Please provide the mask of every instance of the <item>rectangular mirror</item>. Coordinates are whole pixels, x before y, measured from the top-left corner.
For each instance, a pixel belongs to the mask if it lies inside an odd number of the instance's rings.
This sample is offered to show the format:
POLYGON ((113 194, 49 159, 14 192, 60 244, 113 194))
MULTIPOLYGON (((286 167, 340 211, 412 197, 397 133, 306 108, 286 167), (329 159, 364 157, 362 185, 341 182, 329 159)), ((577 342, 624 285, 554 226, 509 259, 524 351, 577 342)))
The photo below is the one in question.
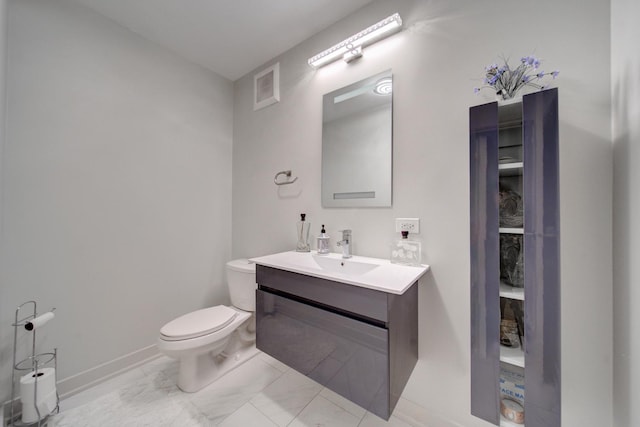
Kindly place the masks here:
POLYGON ((390 207, 392 203, 392 74, 389 70, 326 94, 323 98, 322 165, 322 207, 390 207))

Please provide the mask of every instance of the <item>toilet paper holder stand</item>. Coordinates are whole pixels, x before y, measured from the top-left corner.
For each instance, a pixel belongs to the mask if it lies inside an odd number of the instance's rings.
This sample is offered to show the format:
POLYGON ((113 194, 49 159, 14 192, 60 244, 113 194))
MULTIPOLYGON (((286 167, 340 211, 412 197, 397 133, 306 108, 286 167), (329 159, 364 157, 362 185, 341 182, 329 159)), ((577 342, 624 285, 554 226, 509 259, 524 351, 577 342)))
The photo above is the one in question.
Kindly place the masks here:
POLYGON ((14 331, 13 356, 10 410, 10 417, 7 426, 36 426, 40 427, 46 425, 48 417, 59 412, 59 396, 57 390, 55 392, 55 408, 47 414, 41 414, 38 405, 38 384, 39 372, 46 367, 53 367, 55 376, 54 380, 57 385, 57 348, 54 348, 52 352, 36 353, 36 330, 47 322, 53 318, 53 314, 54 308, 50 311, 38 317, 36 301, 27 301, 17 307, 15 312, 14 331), (19 419, 20 415, 14 415, 16 404, 16 380, 22 376, 26 370, 33 373, 35 379, 34 388, 34 407, 38 420, 26 423, 19 419), (18 350, 18 338, 20 330, 26 330, 26 333, 32 334, 31 341, 31 354, 25 358, 18 360, 17 356, 18 350), (32 308, 28 315, 21 317, 21 312, 26 312, 30 305, 32 308))

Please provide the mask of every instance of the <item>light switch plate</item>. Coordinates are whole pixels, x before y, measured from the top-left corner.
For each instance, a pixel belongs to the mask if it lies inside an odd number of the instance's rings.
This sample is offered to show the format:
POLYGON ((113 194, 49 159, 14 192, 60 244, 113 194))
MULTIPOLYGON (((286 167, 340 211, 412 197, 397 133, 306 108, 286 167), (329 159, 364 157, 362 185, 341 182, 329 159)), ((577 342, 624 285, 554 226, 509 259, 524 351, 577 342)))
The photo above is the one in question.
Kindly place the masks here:
POLYGON ((410 234, 418 234, 420 231, 420 222, 419 218, 395 218, 395 231, 399 233, 399 232, 404 231, 409 231, 410 234))

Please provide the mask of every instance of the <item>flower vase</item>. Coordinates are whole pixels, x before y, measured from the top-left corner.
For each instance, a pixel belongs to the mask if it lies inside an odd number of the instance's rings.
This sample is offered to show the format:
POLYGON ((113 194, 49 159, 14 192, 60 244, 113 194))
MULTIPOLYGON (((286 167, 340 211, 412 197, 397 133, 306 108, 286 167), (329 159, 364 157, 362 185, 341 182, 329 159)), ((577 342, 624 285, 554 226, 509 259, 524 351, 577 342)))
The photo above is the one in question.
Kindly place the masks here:
POLYGON ((497 101, 499 106, 509 105, 514 104, 521 102, 522 102, 522 97, 521 95, 517 95, 506 99, 501 96, 502 95, 497 95, 496 98, 497 101))

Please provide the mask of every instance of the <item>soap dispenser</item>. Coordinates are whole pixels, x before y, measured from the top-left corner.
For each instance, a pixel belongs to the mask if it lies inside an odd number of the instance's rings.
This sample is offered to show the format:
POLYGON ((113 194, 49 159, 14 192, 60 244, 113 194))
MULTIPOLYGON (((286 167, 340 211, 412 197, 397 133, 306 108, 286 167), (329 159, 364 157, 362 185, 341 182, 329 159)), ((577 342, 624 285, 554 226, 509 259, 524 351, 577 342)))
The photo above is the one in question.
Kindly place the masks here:
POLYGON ((326 255, 330 253, 330 237, 326 233, 324 223, 321 228, 320 236, 317 237, 317 251, 318 255, 326 255))
POLYGON ((419 266, 421 263, 421 244, 419 241, 409 240, 409 231, 401 231, 401 239, 397 240, 392 246, 391 253, 391 257, 390 261, 393 263, 406 265, 419 266))
POLYGON ((306 216, 305 212, 300 214, 301 219, 297 224, 297 237, 298 239, 296 247, 296 252, 310 252, 309 237, 310 223, 305 221, 306 216))

